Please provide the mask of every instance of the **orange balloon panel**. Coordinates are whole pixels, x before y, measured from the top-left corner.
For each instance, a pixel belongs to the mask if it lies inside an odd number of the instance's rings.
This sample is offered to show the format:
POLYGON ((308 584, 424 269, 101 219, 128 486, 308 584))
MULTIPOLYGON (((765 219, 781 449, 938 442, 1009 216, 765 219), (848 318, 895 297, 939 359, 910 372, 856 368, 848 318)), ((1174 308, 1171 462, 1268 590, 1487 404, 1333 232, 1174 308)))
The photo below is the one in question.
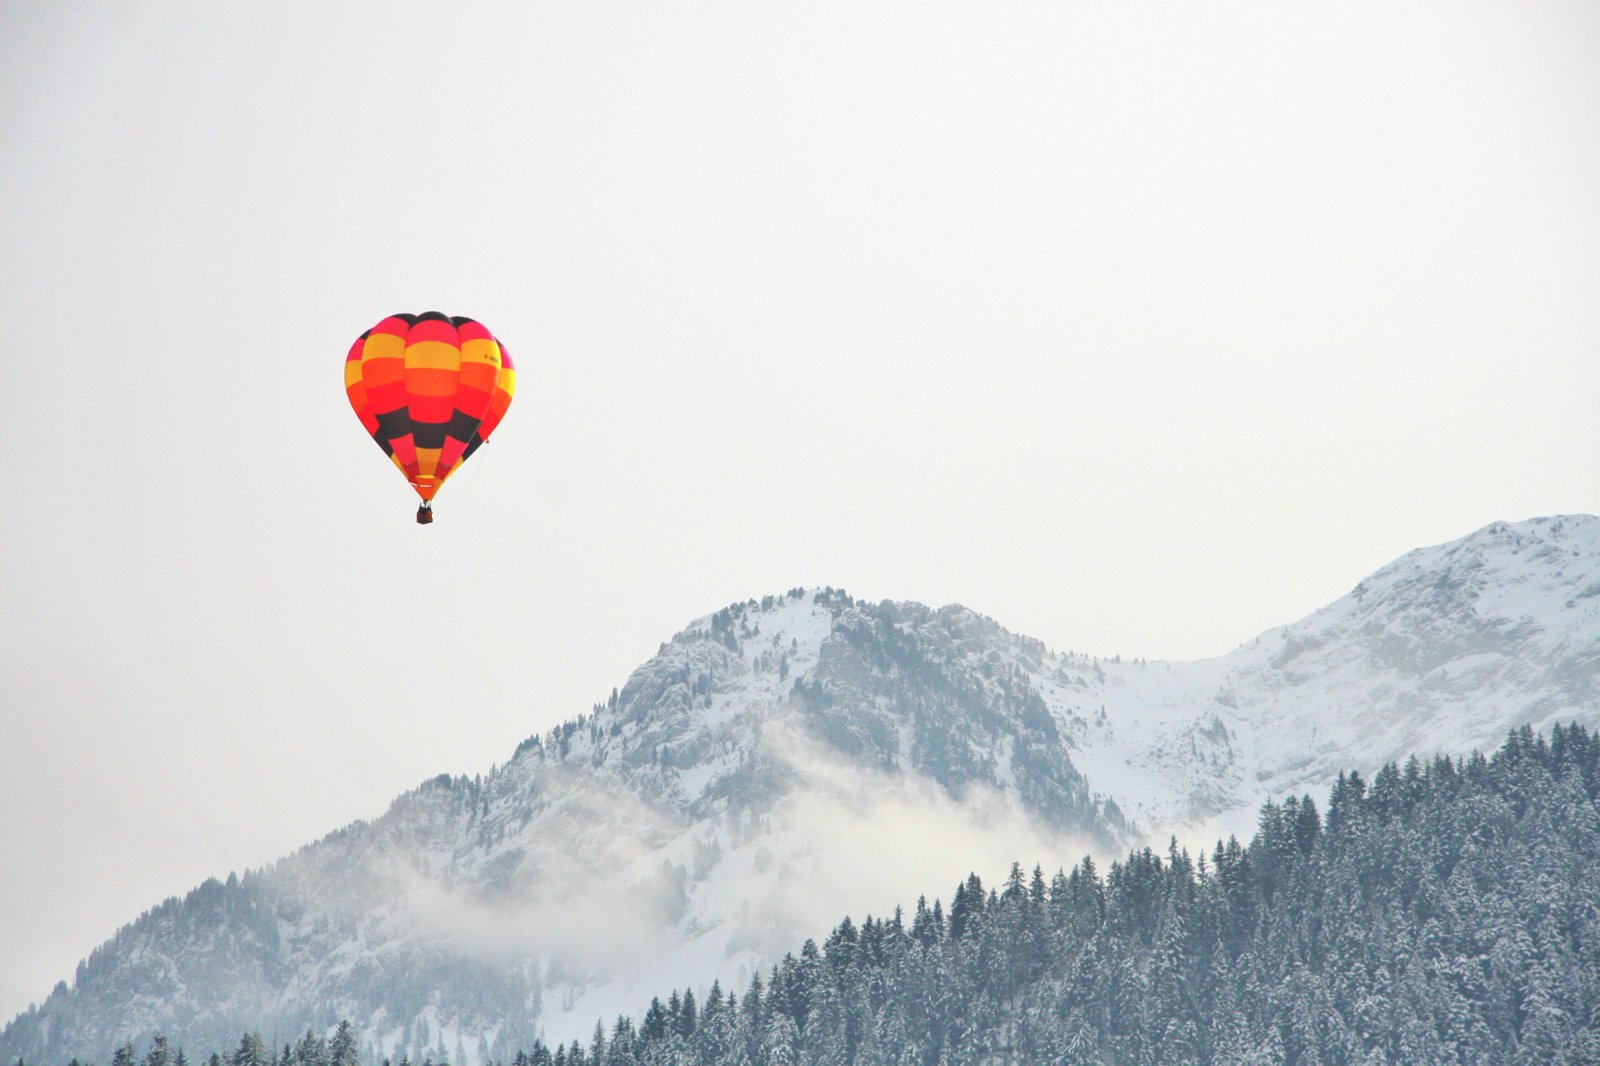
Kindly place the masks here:
POLYGON ((432 313, 391 315, 360 336, 347 354, 344 388, 365 429, 398 467, 423 501, 431 501, 442 484, 489 436, 504 415, 514 391, 515 374, 510 357, 486 328, 472 319, 432 313))

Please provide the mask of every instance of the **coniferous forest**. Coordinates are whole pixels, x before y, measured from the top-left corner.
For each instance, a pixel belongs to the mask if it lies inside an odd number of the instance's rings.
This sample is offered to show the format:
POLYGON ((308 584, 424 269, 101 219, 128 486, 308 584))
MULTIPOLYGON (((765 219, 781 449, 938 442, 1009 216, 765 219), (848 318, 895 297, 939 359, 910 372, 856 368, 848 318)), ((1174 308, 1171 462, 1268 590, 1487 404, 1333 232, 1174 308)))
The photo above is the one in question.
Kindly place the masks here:
MULTIPOLYGON (((597 1027, 591 1042, 519 1051, 514 1066, 793 1066, 914 1066, 1016 1064, 1399 1066, 1600 1063, 1600 735, 1574 725, 1539 734, 1522 727, 1493 755, 1386 766, 1370 780, 1344 774, 1321 805, 1309 795, 1263 806, 1253 840, 1220 842, 1209 854, 1135 852, 1101 872, 1088 858, 1050 877, 1016 867, 999 886, 970 875, 946 904, 918 901, 913 913, 841 922, 821 946, 811 941, 743 990, 674 991, 636 1018, 597 1027)), ((348 1028, 326 1045, 312 1037, 275 1055, 251 1035, 211 1066, 350 1066, 348 1028)), ((134 1048, 123 1048, 117 1066, 135 1066, 134 1048)))

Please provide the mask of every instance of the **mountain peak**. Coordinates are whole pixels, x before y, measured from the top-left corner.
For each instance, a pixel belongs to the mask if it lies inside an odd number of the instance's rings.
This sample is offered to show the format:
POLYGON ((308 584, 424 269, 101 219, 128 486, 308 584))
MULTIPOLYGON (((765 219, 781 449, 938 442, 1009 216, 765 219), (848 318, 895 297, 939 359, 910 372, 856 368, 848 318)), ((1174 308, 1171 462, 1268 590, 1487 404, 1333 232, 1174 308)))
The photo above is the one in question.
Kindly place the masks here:
POLYGON ((1600 595, 1600 517, 1582 514, 1539 517, 1515 523, 1495 522, 1457 540, 1412 551, 1363 579, 1347 596, 1311 616, 1328 620, 1357 615, 1372 618, 1386 612, 1392 616, 1420 610, 1460 618, 1475 617, 1487 624, 1496 619, 1513 623, 1526 621, 1543 629, 1577 622, 1581 628, 1585 602, 1600 595), (1561 612, 1579 611, 1579 616, 1560 618, 1561 612))
POLYGON ((1376 572, 1373 578, 1411 567, 1442 567, 1473 560, 1500 559, 1525 556, 1535 562, 1557 562, 1562 552, 1584 558, 1600 555, 1600 517, 1588 514, 1537 516, 1517 522, 1498 521, 1490 523, 1463 537, 1436 545, 1414 549, 1376 572))

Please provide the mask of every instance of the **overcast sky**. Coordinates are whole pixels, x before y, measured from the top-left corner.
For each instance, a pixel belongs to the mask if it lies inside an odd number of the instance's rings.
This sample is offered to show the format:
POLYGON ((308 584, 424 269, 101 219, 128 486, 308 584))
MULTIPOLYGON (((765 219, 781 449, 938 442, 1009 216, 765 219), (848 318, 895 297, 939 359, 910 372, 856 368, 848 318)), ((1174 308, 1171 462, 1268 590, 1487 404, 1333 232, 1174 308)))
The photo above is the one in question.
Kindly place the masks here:
POLYGON ((826 583, 865 597, 965 603, 1062 650, 1181 659, 1209 656, 1322 605, 1404 550, 1529 515, 1600 509, 1600 5, 1579 2, 860 4, 71 3, 7 0, 0 7, 0 415, 13 455, 0 508, 0 1021, 43 996, 119 924, 205 878, 266 863, 439 772, 485 772, 525 737, 587 709, 686 621, 735 599, 826 583), (481 318, 517 358, 520 391, 498 435, 440 494, 434 526, 414 525, 415 498, 347 409, 340 366, 351 340, 386 314, 434 309, 481 318))

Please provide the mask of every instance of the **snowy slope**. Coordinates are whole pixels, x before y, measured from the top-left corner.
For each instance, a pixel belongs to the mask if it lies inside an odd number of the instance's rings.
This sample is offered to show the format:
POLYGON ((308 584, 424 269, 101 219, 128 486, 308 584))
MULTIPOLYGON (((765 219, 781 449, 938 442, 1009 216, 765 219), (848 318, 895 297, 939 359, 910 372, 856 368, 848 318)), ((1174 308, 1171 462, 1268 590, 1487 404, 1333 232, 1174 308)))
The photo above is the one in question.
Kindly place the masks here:
POLYGON ((1340 769, 1370 770, 1404 755, 1496 746, 1508 727, 1557 719, 1600 723, 1600 519, 1581 516, 1492 525, 1460 541, 1407 554, 1319 612, 1202 663, 1141 663, 1056 653, 965 608, 859 602, 828 588, 747 601, 691 623, 594 712, 522 745, 510 762, 477 779, 437 779, 399 798, 383 818, 350 826, 239 882, 208 884, 143 916, 81 965, 75 982, 5 1029, 0 1056, 50 1062, 78 1054, 104 1060, 114 1042, 163 1030, 196 1046, 235 1042, 244 1027, 291 1034, 349 1017, 363 1026, 369 1053, 476 1059, 525 1043, 536 1031, 568 1039, 674 985, 743 978, 847 912, 883 911, 953 884, 969 869, 999 872, 1014 858, 1053 864, 1172 832, 1190 836, 1248 824, 1261 798, 1322 789, 1340 769))
POLYGON ((1102 701, 1108 713, 1105 727, 1088 731, 1074 756, 1094 787, 1111 795, 1148 830, 1181 827, 1241 809, 1247 816, 1264 797, 1324 789, 1341 769, 1368 770, 1411 755, 1493 748, 1511 727, 1561 721, 1600 722, 1600 518, 1565 516, 1491 525, 1459 541, 1411 552, 1359 583, 1349 594, 1306 618, 1263 634, 1222 657, 1193 663, 1101 664, 1106 677, 1076 698, 1053 698, 1056 713, 1102 701))

